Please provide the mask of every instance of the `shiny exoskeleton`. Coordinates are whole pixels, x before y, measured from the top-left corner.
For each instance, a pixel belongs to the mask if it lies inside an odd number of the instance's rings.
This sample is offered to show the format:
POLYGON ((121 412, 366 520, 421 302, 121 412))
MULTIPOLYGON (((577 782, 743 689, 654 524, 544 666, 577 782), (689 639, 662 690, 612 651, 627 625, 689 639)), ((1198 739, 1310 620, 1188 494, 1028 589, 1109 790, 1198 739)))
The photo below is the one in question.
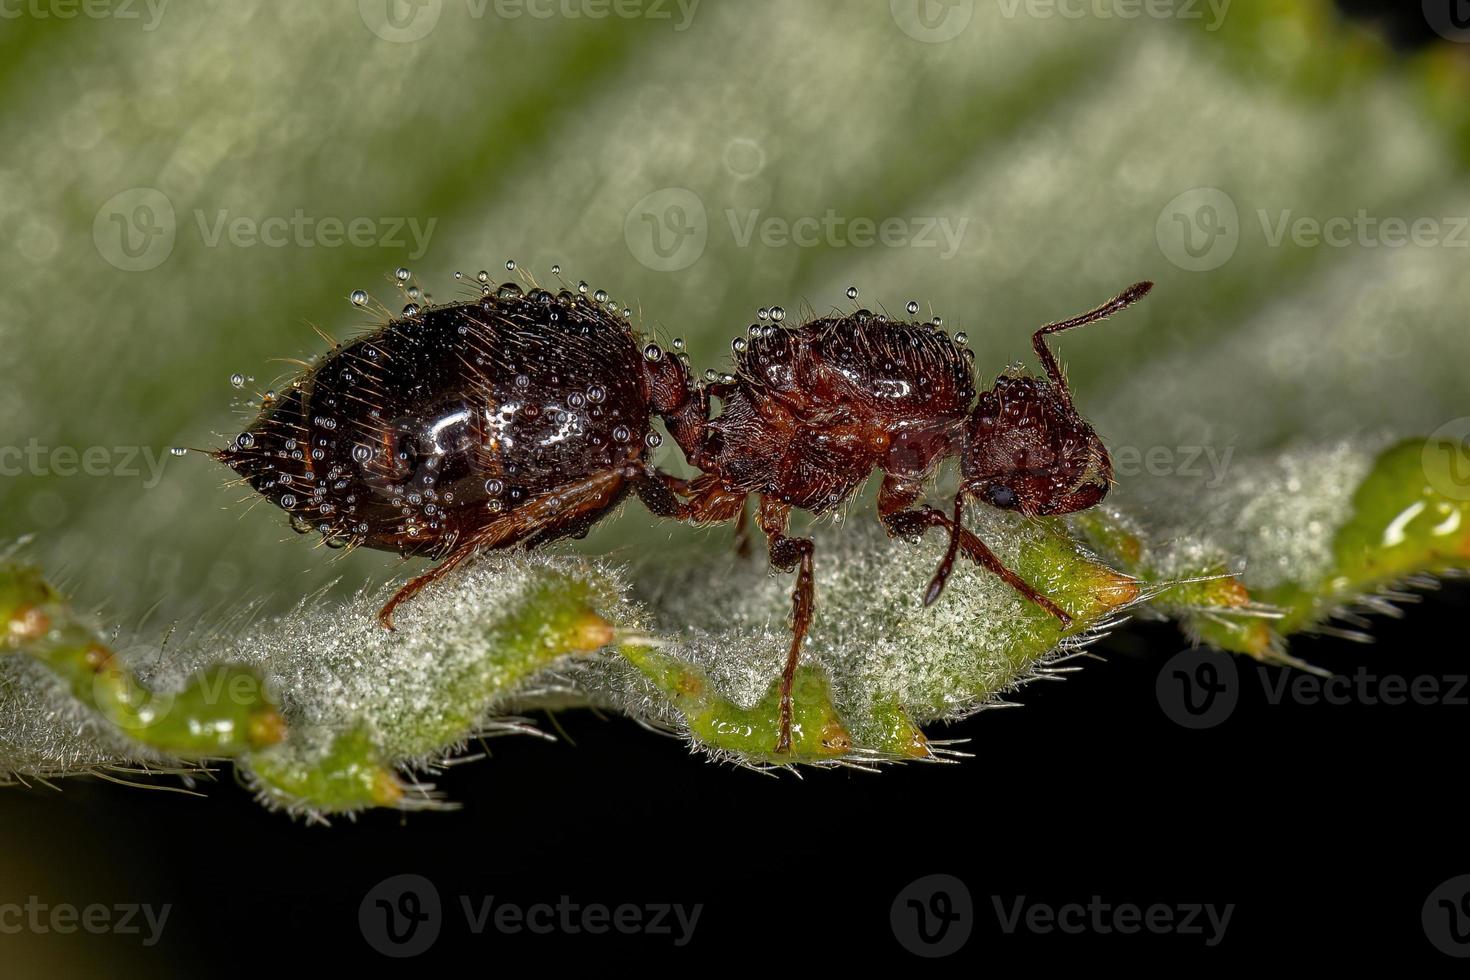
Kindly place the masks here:
POLYGON ((380 621, 391 629, 394 607, 478 551, 579 536, 633 491, 659 515, 680 516, 684 509, 669 487, 683 485, 653 468, 648 457, 660 438, 650 425, 653 417, 685 409, 692 395, 682 359, 640 339, 626 320, 582 295, 506 286, 477 300, 417 310, 333 351, 271 401, 234 444, 214 454, 267 499, 289 513, 297 530, 321 532, 330 544, 363 546, 441 560, 437 566, 403 586, 381 610, 380 621))
POLYGON ((889 534, 915 536, 934 526, 949 532, 948 549, 926 592, 926 606, 938 599, 960 550, 1069 627, 1071 616, 1005 566, 962 521, 965 497, 1028 516, 1072 513, 1100 502, 1111 484, 1111 462, 1102 441, 1075 409, 1065 378, 1044 337, 1105 318, 1143 297, 1153 285, 1144 281, 1088 313, 1040 328, 1032 337, 1046 377, 1005 374, 977 398, 968 351, 932 324, 893 321, 866 312, 814 320, 796 327, 758 326, 736 355, 732 377, 706 386, 666 423, 690 463, 703 472, 683 490, 688 518, 710 522, 743 518, 747 497, 758 497, 757 522, 767 538, 770 561, 781 570, 798 572, 793 594, 792 640, 782 677, 778 753, 791 749, 791 687, 813 608, 813 541, 786 534, 792 509, 821 515, 848 499, 876 468, 884 474, 877 509, 889 534), (962 480, 950 515, 915 503, 941 461, 959 455, 962 480), (722 413, 711 419, 710 397, 722 400, 722 413))

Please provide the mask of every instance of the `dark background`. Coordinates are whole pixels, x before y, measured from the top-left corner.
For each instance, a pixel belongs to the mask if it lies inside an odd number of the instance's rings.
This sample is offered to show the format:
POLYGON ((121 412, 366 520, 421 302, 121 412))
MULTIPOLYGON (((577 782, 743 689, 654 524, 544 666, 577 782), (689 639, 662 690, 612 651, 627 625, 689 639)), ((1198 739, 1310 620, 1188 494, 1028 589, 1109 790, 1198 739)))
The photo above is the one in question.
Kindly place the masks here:
MULTIPOLYGON (((172 904, 162 944, 148 951, 127 936, 30 936, 26 953, 34 969, 71 971, 89 964, 121 976, 182 968, 257 975, 308 964, 349 969, 374 956, 358 924, 358 903, 384 877, 411 872, 431 879, 446 904, 441 938, 413 966, 506 970, 570 956, 652 965, 671 960, 771 973, 862 965, 918 965, 890 927, 890 904, 910 881, 941 872, 963 879, 973 899, 974 935, 946 966, 1040 965, 1055 959, 1123 962, 1224 960, 1240 966, 1353 963, 1389 956, 1400 969, 1455 967, 1429 944, 1419 917, 1424 900, 1441 881, 1470 871, 1463 817, 1464 704, 1271 704, 1265 681, 1281 674, 1241 660, 1236 709, 1224 723, 1198 732, 1178 726, 1161 709, 1155 686, 1161 667, 1184 643, 1171 626, 1134 623, 1094 648, 1100 658, 1062 684, 1032 685, 1017 697, 1023 709, 987 712, 934 735, 969 739, 968 750, 1006 765, 902 766, 876 774, 837 770, 773 777, 707 764, 677 741, 656 739, 628 721, 574 711, 556 719, 568 737, 554 744, 522 737, 494 742, 494 758, 450 771, 438 783, 463 808, 453 813, 371 813, 321 829, 264 811, 224 773, 198 797, 71 779, 61 790, 6 790, 0 809, 0 838, 38 877, 0 881, 0 898, 10 902, 41 891, 50 901, 172 904), (570 896, 579 903, 703 903, 692 943, 676 950, 667 936, 469 935, 457 905, 460 893, 524 904, 570 896), (1003 934, 991 901, 1023 896, 1035 902, 1234 903, 1224 943, 1208 951, 1201 936, 1003 934)), ((1466 672, 1462 613, 1470 593, 1462 582, 1428 595, 1404 620, 1379 620, 1373 646, 1302 636, 1292 652, 1338 672, 1451 679, 1466 672)), ((1407 48, 1431 39, 1417 5, 1343 1, 1347 11, 1379 18, 1396 43, 1407 48)))

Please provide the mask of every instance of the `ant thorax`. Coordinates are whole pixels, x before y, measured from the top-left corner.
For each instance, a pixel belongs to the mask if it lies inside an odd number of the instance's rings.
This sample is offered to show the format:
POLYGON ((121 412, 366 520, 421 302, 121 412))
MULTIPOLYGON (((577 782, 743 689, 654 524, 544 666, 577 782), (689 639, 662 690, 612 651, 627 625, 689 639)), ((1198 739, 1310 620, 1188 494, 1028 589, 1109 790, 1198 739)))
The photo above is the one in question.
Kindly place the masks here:
POLYGON ((736 342, 733 381, 715 387, 714 393, 724 401, 724 411, 709 424, 705 447, 709 461, 728 491, 766 493, 796 507, 818 513, 832 509, 854 492, 875 468, 908 479, 926 479, 944 457, 958 452, 974 391, 970 351, 933 324, 889 320, 861 310, 851 316, 819 318, 792 328, 757 324, 748 338, 736 342))

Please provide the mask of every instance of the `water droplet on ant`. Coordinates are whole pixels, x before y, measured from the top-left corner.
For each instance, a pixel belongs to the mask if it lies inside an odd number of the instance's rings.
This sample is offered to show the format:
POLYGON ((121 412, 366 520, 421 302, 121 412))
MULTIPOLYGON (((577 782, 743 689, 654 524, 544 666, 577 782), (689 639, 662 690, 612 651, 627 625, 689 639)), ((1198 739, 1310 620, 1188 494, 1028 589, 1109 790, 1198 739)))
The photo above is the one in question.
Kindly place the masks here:
POLYGON ((594 292, 593 297, 597 303, 605 303, 608 299, 608 294, 605 290, 599 289, 594 292))
POLYGON ((504 300, 513 300, 521 298, 523 294, 521 288, 517 284, 508 282, 501 285, 497 292, 497 298, 504 300))
POLYGON ((373 451, 370 446, 359 444, 353 447, 352 454, 354 459, 360 463, 365 463, 371 460, 373 456, 373 451))
POLYGON ((963 332, 956 332, 953 336, 954 342, 958 345, 963 346, 968 343, 968 336, 963 332))
POLYGON ((686 343, 683 337, 677 337, 672 340, 672 345, 675 351, 680 351, 684 350, 686 343))
POLYGON ((786 312, 781 306, 775 306, 769 311, 770 319, 773 321, 778 323, 784 320, 786 312))
POLYGON ((737 337, 732 340, 731 345, 733 350, 738 353, 744 352, 748 346, 747 341, 741 337, 737 337))
POLYGON ((921 305, 917 301, 911 300, 906 307, 907 312, 911 315, 917 314, 921 305))
POLYGON ((184 447, 171 447, 170 450, 171 454, 175 456, 183 456, 188 453, 188 449, 184 447))
POLYGON ((766 307, 762 307, 757 310, 757 316, 759 320, 763 321, 769 318, 770 312, 766 307))
POLYGON ((657 362, 661 360, 663 356, 663 350, 656 344, 649 343, 644 349, 643 353, 645 358, 651 362, 657 362))
POLYGON ((489 273, 485 270, 481 270, 477 275, 477 279, 480 283, 485 284, 489 283, 490 279, 489 273))
POLYGON ((943 323, 943 318, 940 316, 935 316, 931 321, 932 325, 936 327, 942 327, 943 323))
POLYGON ((551 275, 559 275, 561 271, 561 266, 558 264, 553 264, 550 269, 551 275))
POLYGON ((416 304, 410 303, 403 308, 402 314, 404 317, 411 318, 417 316, 420 311, 419 307, 416 304))
POLYGON ((584 280, 577 283, 577 289, 580 294, 586 294, 590 288, 589 284, 584 280))
POLYGON ((280 500, 280 507, 288 509, 294 507, 297 502, 297 498, 292 494, 284 494, 280 500))
POLYGON ((230 384, 237 389, 243 388, 245 381, 245 377, 239 373, 235 373, 230 376, 230 384))
POLYGON ((859 295, 859 289, 855 286, 849 286, 846 291, 846 296, 851 300, 856 300, 859 295))
POLYGON ((587 397, 588 401, 594 404, 602 403, 607 395, 605 389, 597 385, 593 385, 587 389, 587 397))
POLYGON ((631 432, 626 426, 619 426, 614 429, 612 434, 614 439, 619 442, 627 442, 631 437, 631 432))
POLYGON ((515 260, 511 259, 506 261, 505 266, 506 270, 512 272, 516 270, 516 264, 515 260))
POLYGON ((360 288, 352 291, 349 298, 352 305, 360 307, 366 305, 369 299, 368 293, 360 288))
POLYGON ((255 443, 254 436, 248 432, 242 432, 237 436, 236 445, 242 449, 248 449, 253 447, 255 443))
POLYGON ((706 382, 715 382, 718 378, 717 372, 713 369, 706 369, 704 375, 706 382))
POLYGON ((663 440, 661 435, 656 432, 649 432, 645 438, 645 444, 651 448, 657 448, 662 445, 663 440))

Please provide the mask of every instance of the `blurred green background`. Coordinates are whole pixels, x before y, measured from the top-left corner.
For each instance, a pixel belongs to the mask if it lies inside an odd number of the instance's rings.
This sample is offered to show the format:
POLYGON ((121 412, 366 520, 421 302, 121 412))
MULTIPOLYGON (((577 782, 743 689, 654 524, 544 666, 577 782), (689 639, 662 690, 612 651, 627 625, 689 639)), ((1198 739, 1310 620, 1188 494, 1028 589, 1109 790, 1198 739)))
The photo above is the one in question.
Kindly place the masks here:
MULTIPOLYGON (((976 0, 665 2, 398 0, 136 4, 68 18, 40 0, 0 23, 0 248, 9 289, 0 308, 1 540, 33 532, 35 557, 77 595, 129 627, 156 606, 150 628, 258 598, 277 609, 339 575, 346 586, 403 572, 394 556, 364 551, 333 562, 268 506, 249 507, 207 458, 168 456, 169 445, 217 446, 241 428, 255 398, 295 370, 273 358, 308 357, 325 349, 311 324, 342 337, 370 322, 345 297, 359 286, 395 310, 405 301, 388 279, 401 264, 439 301, 456 297, 455 270, 504 278, 507 258, 545 282, 553 264, 624 301, 650 334, 686 337, 696 368, 719 367, 759 306, 852 309, 843 290, 858 285, 861 304, 899 314, 910 299, 970 336, 984 377, 1023 357, 1034 325, 1087 308, 1138 278, 1159 280, 1157 293, 1127 318, 1066 339, 1063 351, 1082 404, 1112 445, 1256 447, 1381 424, 1428 431, 1461 412, 1467 249, 1271 243, 1268 232, 1282 217, 1470 215, 1460 112, 1464 44, 1398 58, 1366 24, 1347 25, 1326 2, 1184 4, 1170 17, 1065 16, 1046 4, 976 0)), ((637 542, 687 536, 632 508, 581 545, 635 556, 637 542)))

